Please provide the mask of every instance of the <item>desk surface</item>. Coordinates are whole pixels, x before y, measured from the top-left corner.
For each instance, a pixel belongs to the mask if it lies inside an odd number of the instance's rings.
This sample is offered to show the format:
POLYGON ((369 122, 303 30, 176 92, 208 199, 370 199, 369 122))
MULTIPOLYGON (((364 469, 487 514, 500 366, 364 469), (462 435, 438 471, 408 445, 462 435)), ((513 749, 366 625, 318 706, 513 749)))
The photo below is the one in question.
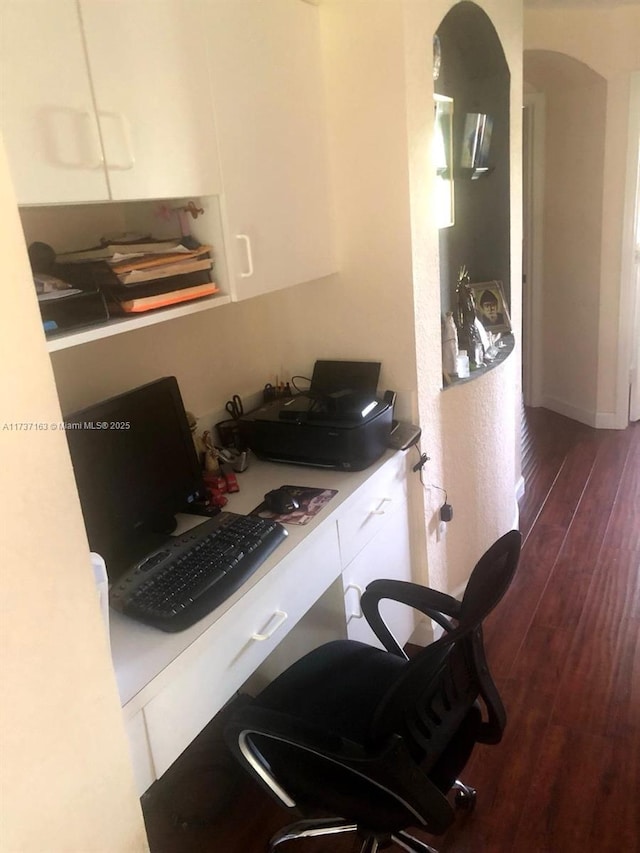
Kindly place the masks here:
POLYGON ((337 493, 325 507, 306 525, 287 525, 288 537, 240 589, 204 619, 182 632, 171 634, 138 623, 114 611, 110 610, 110 625, 112 657, 122 705, 130 714, 134 713, 172 677, 167 670, 178 657, 185 662, 196 656, 208 630, 256 584, 262 580, 285 556, 291 553, 306 539, 314 536, 319 527, 332 518, 357 490, 363 484, 397 452, 390 450, 364 472, 344 472, 301 466, 270 463, 252 459, 249 469, 238 477, 240 492, 230 495, 227 510, 240 513, 248 513, 261 503, 264 495, 269 490, 286 484, 311 487, 338 489, 337 493))

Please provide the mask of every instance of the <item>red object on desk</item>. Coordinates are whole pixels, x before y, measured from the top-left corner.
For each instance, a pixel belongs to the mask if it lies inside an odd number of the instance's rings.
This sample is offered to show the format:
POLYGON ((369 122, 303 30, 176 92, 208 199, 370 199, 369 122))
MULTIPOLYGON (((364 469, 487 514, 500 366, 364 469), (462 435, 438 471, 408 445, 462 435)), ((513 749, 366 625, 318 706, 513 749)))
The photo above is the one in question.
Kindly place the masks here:
POLYGON ((227 491, 227 482, 224 476, 211 472, 203 472, 203 478, 205 485, 209 488, 223 493, 227 491))

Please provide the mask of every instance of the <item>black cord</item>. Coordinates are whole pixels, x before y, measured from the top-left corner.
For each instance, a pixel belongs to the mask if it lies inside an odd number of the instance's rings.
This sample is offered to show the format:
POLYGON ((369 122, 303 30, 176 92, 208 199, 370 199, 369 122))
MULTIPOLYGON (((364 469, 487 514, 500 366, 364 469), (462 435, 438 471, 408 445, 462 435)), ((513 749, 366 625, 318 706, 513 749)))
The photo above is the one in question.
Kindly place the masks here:
MULTIPOLYGON (((413 472, 419 472, 420 481, 423 488, 427 488, 423 478, 423 471, 424 467, 429 460, 428 454, 422 452, 418 442, 415 447, 419 457, 418 461, 412 468, 413 472)), ((428 487, 434 488, 444 493, 444 499, 443 506, 448 505, 448 498, 447 491, 441 487, 431 483, 428 487)))
POLYGON ((430 484, 430 487, 442 491, 444 494, 444 503, 446 504, 448 501, 447 491, 445 489, 434 484, 430 484))
POLYGON ((296 380, 303 380, 311 385, 311 379, 300 375, 292 376, 290 381, 292 386, 298 393, 302 395, 306 395, 310 389, 301 389, 296 385, 296 380))
POLYGON ((291 378, 291 384, 298 393, 298 395, 307 397, 310 401, 309 412, 314 411, 316 407, 323 406, 327 408, 331 398, 331 394, 327 391, 319 387, 316 382, 311 388, 312 380, 305 376, 297 375, 291 378), (300 389, 296 383, 296 380, 303 380, 309 383, 309 388, 305 389, 300 389))
POLYGON ((412 470, 414 473, 419 472, 421 484, 424 486, 423 476, 422 475, 424 467, 429 460, 428 454, 422 452, 418 441, 414 446, 417 452, 419 457, 419 461, 413 466, 412 470))

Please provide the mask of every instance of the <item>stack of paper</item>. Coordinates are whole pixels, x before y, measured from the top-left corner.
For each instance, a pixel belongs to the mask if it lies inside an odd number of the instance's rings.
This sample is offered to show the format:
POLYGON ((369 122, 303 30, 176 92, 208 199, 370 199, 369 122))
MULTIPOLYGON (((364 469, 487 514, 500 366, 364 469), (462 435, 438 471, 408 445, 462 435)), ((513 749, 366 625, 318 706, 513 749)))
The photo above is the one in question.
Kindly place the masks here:
POLYGON ((218 287, 212 280, 212 246, 194 244, 192 240, 186 241, 187 246, 178 239, 170 240, 150 240, 131 243, 112 243, 77 252, 57 256, 57 263, 77 265, 91 263, 94 278, 123 311, 129 313, 142 312, 218 293, 218 287))

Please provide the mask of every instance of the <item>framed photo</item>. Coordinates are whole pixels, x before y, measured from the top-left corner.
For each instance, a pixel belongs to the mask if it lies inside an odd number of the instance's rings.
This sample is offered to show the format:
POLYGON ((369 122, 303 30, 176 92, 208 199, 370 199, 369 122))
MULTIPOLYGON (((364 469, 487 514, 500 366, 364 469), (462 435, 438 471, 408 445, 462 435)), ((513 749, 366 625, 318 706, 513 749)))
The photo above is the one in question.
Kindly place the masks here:
POLYGON ((488 332, 494 333, 511 332, 511 323, 501 281, 491 281, 470 284, 475 300, 477 317, 488 332))

